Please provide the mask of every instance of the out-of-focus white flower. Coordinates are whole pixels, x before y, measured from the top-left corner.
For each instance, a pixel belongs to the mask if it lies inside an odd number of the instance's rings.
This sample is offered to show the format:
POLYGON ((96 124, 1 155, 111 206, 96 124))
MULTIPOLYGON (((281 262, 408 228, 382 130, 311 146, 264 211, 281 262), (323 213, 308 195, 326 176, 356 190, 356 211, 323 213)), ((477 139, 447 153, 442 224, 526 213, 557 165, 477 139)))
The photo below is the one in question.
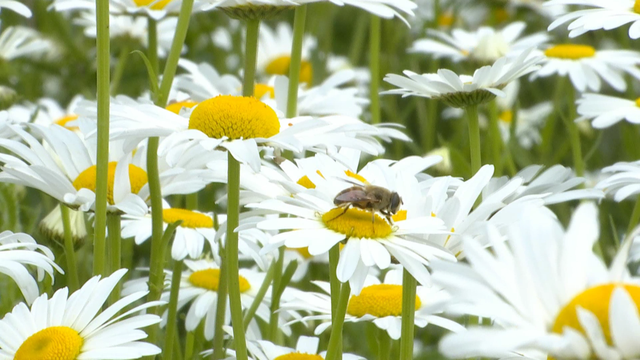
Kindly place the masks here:
POLYGON ((607 195, 613 195, 615 201, 620 202, 634 195, 640 194, 640 161, 636 161, 634 162, 620 162, 602 169, 602 174, 611 174, 607 178, 600 181, 596 186, 597 189, 602 189, 607 195))
POLYGON ((567 22, 571 21, 568 27, 570 38, 574 38, 587 32, 601 29, 610 30, 632 23, 628 32, 630 39, 635 39, 640 38, 640 4, 634 0, 619 0, 613 1, 591 0, 553 0, 546 2, 545 6, 564 5, 578 5, 592 7, 589 9, 577 10, 561 16, 549 25, 548 30, 550 31, 567 22))
POLYGON ((0 0, 0 9, 5 8, 9 9, 25 17, 29 18, 33 15, 30 9, 19 1, 11 0, 0 0))
POLYGON ((640 124, 640 98, 633 100, 599 94, 585 93, 581 98, 576 101, 577 107, 577 111, 580 116, 576 121, 585 120, 590 120, 593 127, 600 129, 606 128, 612 126, 621 121, 624 120, 632 124, 640 124))
POLYGON ((523 37, 521 36, 526 26, 525 22, 514 22, 499 30, 485 26, 481 27, 475 31, 468 31, 461 29, 453 29, 450 35, 443 31, 428 29, 427 34, 436 39, 423 38, 415 41, 409 51, 419 53, 433 54, 435 58, 446 57, 454 61, 471 60, 483 63, 493 63, 499 58, 505 56, 516 56, 521 52, 531 48, 535 48, 549 40, 548 34, 541 32, 523 37))
POLYGON ((38 59, 44 58, 47 59, 55 59, 59 54, 58 48, 51 40, 45 39, 38 31, 22 26, 11 26, 4 29, 0 35, 0 57, 6 61, 10 61, 22 57, 38 59))

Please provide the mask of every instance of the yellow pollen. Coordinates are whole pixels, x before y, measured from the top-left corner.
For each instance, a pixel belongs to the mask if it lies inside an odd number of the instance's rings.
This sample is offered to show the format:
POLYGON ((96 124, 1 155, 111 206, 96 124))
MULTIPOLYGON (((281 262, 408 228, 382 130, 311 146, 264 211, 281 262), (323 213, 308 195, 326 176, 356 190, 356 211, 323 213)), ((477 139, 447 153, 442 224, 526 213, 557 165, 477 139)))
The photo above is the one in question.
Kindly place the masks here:
POLYGON ((407 210, 399 210, 396 214, 392 215, 392 219, 394 222, 399 221, 403 221, 407 219, 407 210))
POLYGON ((545 56, 555 58, 574 60, 585 58, 593 57, 596 52, 595 48, 587 45, 565 44, 562 44, 551 47, 544 52, 545 56))
POLYGON ((298 184, 308 189, 315 189, 316 187, 316 185, 305 175, 298 180, 297 183, 298 184))
POLYGON ((634 12, 640 14, 640 0, 635 0, 634 4, 633 9, 634 12))
MULTIPOLYGON (((189 281, 192 285, 209 290, 213 291, 217 291, 218 289, 220 277, 220 270, 218 269, 208 268, 210 269, 199 270, 192 273, 189 277, 189 281)), ((240 291, 244 293, 244 292, 248 291, 251 287, 248 281, 243 276, 239 275, 240 291)))
POLYGON ((181 109, 184 108, 191 108, 198 104, 197 102, 187 100, 187 101, 174 102, 166 106, 166 110, 168 110, 176 114, 179 114, 181 109))
POLYGON ((270 98, 273 99, 275 98, 275 89, 272 87, 268 85, 264 84, 255 84, 254 91, 254 95, 257 99, 261 99, 262 98, 268 93, 270 98))
POLYGON ((58 326, 54 327, 49 327, 39 331, 32 335, 24 341, 15 354, 14 360, 75 360, 80 353, 84 340, 74 329, 64 326, 58 326))
POLYGON ((507 124, 511 124, 511 123, 513 120, 513 115, 512 111, 508 110, 504 110, 499 116, 499 120, 507 124))
POLYGON ((365 178, 360 175, 353 172, 349 170, 346 170, 345 173, 347 176, 358 180, 365 184, 369 184, 369 183, 365 178))
POLYGON ((441 27, 449 27, 454 24, 455 18, 451 12, 441 14, 438 18, 438 25, 441 27))
POLYGON ((609 323, 609 311, 611 295, 616 287, 624 287, 640 312, 640 286, 636 285, 608 284, 593 287, 586 290, 576 296, 565 306, 559 311, 552 328, 552 332, 557 333, 562 333, 564 327, 568 326, 585 334, 583 329, 578 320, 576 308, 579 306, 591 312, 598 319, 604 335, 609 345, 612 345, 609 323))
POLYGON ((393 231, 389 223, 377 214, 375 214, 372 222, 372 212, 355 208, 350 208, 345 212, 344 208, 339 207, 331 210, 322 215, 322 220, 327 228, 350 237, 363 238, 383 238, 389 236, 393 231))
POLYGON ((67 115, 55 121, 54 123, 58 125, 66 128, 70 130, 77 130, 80 129, 76 126, 67 126, 66 124, 69 122, 76 120, 78 117, 78 115, 67 115))
POLYGON ((226 137, 230 139, 269 138, 279 133, 280 125, 278 118, 274 110, 254 97, 246 97, 226 95, 222 95, 201 102, 191 114, 189 122, 189 129, 196 129, 201 131, 211 138, 218 138, 226 137))
MULTIPOLYGON (((94 165, 81 172, 73 182, 73 186, 77 190, 84 188, 88 189, 94 192, 96 191, 96 177, 97 169, 96 165, 94 165)), ((144 170, 137 166, 129 163, 129 178, 131 190, 132 193, 137 194, 140 190, 147 182, 147 174, 144 170)), ((113 195, 114 189, 115 169, 116 171, 117 162, 110 162, 108 165, 108 195, 107 195, 109 204, 114 205, 113 195)))
MULTIPOLYGON (((402 312, 402 285, 381 284, 364 287, 359 295, 352 295, 348 304, 347 313, 352 316, 361 317, 367 314, 377 317, 396 316, 401 316, 402 312)), ((421 299, 416 295, 415 306, 417 311, 421 306, 421 299)))
MULTIPOLYGON (((156 10, 161 10, 165 8, 167 4, 171 2, 171 0, 162 0, 158 1, 150 7, 151 9, 156 10)), ((139 7, 147 6, 155 1, 156 0, 134 0, 134 3, 139 7)))
MULTIPOLYGON (((291 59, 289 55, 283 55, 271 61, 265 68, 265 72, 270 75, 289 75, 289 70, 291 59)), ((311 63, 302 59, 301 63, 300 74, 300 82, 303 83, 309 84, 312 82, 313 74, 313 69, 311 63)))
POLYGON ((320 356, 321 355, 304 353, 294 352, 276 357, 274 360, 320 360, 324 359, 320 356))
POLYGON ((213 219, 208 216, 204 214, 184 209, 171 208, 169 209, 163 209, 163 221, 168 224, 174 223, 181 220, 182 222, 180 226, 188 228, 213 228, 213 219))

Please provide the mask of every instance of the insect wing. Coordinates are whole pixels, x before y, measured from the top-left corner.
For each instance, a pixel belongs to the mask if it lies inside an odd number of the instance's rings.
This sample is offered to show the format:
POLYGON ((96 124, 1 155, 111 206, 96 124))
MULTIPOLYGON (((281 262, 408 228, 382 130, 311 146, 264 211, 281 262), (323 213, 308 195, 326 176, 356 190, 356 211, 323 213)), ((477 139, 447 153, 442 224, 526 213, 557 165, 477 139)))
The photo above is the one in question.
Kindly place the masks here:
POLYGON ((353 187, 345 190, 340 193, 335 197, 334 202, 336 205, 345 203, 362 204, 362 206, 366 206, 367 203, 372 202, 377 202, 377 199, 371 196, 362 188, 353 187))

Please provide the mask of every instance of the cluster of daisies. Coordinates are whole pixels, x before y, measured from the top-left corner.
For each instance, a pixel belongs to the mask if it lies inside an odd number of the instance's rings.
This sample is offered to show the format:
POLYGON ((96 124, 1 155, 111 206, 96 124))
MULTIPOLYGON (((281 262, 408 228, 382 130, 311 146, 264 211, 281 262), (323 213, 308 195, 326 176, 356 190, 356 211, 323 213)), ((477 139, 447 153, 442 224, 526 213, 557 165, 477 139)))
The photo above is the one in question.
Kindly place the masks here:
MULTIPOLYGON (((623 0, 505 0, 503 4, 456 0, 53 0, 30 7, 19 1, 0 0, 0 12, 36 23, 47 17, 81 30, 85 40, 95 45, 97 82, 72 95, 52 76, 41 87, 46 96, 26 102, 16 90, 30 80, 13 76, 13 68, 32 73, 65 57, 63 45, 29 26, 2 26, 0 85, 0 219, 7 229, 0 233, 0 359, 180 359, 299 360, 456 358, 535 359, 640 359, 640 281, 637 264, 640 253, 640 161, 620 162, 598 169, 586 165, 603 141, 613 144, 620 140, 598 137, 589 150, 581 148, 596 129, 640 123, 640 99, 629 99, 640 81, 640 52, 615 48, 640 38, 640 1, 623 0), (333 52, 331 40, 305 34, 305 21, 340 11, 358 15, 350 57, 333 52), (427 63, 432 73, 419 73, 420 60, 409 69, 381 74, 381 51, 395 48, 427 63), (143 61, 149 86, 133 97, 121 85, 134 53, 143 61), (612 30, 632 23, 623 39, 597 38, 601 47, 571 40, 599 30, 612 30), (224 14, 225 25, 192 30, 190 19, 224 14), (387 44, 386 24, 406 34, 409 44, 387 44), (399 95, 421 98, 406 110, 392 107, 399 95), (216 53, 195 54, 186 44, 204 43, 216 53), (357 59, 368 45, 369 68, 359 67, 357 59), (413 123, 395 121, 414 110, 418 117, 413 123), (573 155, 570 166, 557 164, 568 151, 573 155), (19 218, 28 207, 37 208, 32 219, 19 218), (550 32, 568 22, 567 36, 550 32), (64 107, 54 98, 62 93, 71 100, 64 107), (633 212, 623 201, 637 200, 633 212), (110 52, 108 43, 116 44, 120 54, 110 52), (615 238, 607 243, 609 223, 615 238), (549 29, 531 32, 538 23, 549 29), (288 14, 295 20, 275 22, 288 14)), ((632 126, 624 129, 635 142, 639 131, 632 126)))

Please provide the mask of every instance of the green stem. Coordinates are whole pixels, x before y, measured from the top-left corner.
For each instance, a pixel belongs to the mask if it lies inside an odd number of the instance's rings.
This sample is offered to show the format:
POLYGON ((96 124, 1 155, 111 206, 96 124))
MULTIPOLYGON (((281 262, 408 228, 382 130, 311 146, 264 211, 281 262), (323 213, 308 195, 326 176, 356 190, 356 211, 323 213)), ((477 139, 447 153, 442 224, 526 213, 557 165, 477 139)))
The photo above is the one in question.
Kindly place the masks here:
POLYGON ((416 290, 417 284, 415 279, 406 269, 403 271, 402 316, 400 347, 400 360, 413 360, 414 332, 415 306, 416 300, 416 290))
MULTIPOLYGON (((347 282, 342 284, 341 290, 339 296, 336 312, 333 317, 331 334, 327 350, 326 360, 337 360, 341 358, 342 352, 342 339, 344 319, 345 319, 347 307, 351 293, 349 282, 347 282)), ((332 293, 332 297, 336 296, 332 293)))
POLYGON ((64 231, 64 239, 65 253, 67 264, 67 275, 69 291, 73 292, 79 288, 78 270, 77 266, 76 257, 72 235, 69 212, 70 210, 66 205, 60 204, 59 206, 61 211, 64 231))
POLYGON ((289 78, 287 104, 286 115, 287 118, 294 118, 297 114, 297 108, 298 92, 300 73, 302 48, 305 26, 307 10, 307 5, 296 6, 295 10, 293 30, 293 39, 289 72, 289 78))
POLYGON ((228 189, 226 247, 227 277, 227 281, 229 297, 229 303, 232 321, 236 354, 237 360, 248 360, 247 353, 241 301, 241 296, 239 278, 238 253, 238 234, 235 230, 239 224, 240 170, 240 164, 229 151, 228 154, 228 189))
POLYGON ((183 261, 174 261, 170 293, 170 298, 168 306, 168 310, 167 325, 165 333, 165 340, 163 354, 163 360, 172 360, 173 356, 173 350, 177 325, 177 312, 178 298, 182 273, 183 261))
POLYGON ((636 200, 636 201, 627 229, 625 236, 629 236, 640 220, 640 195, 636 200))
POLYGON ((194 353, 195 339, 195 331, 188 331, 186 335, 185 345, 184 358, 185 359, 192 359, 194 353))
MULTIPOLYGON (((121 234, 121 218, 120 214, 113 212, 107 214, 108 239, 109 243, 109 253, 110 267, 109 272, 110 274, 121 268, 121 249, 122 245, 121 234)), ((109 304, 113 304, 119 299, 120 295, 121 283, 118 283, 109 296, 109 304)))
POLYGON ((148 46, 147 57, 155 74, 159 74, 158 44, 157 21, 149 16, 148 19, 148 46))
POLYGON ((498 119, 499 115, 496 101, 494 100, 488 103, 489 111, 489 143, 491 148, 491 152, 492 162, 495 168, 494 176, 498 177, 502 175, 502 170, 503 166, 502 157, 501 153, 503 144, 502 142, 502 138, 499 127, 498 119))
POLYGON ((330 289, 332 295, 331 300, 332 320, 336 315, 338 301, 337 295, 340 291, 341 284, 336 275, 337 267, 339 260, 340 253, 339 244, 338 244, 329 249, 329 267, 330 289))
POLYGON ((221 257, 222 257, 221 262, 217 295, 217 299, 215 325, 213 344, 213 352, 211 356, 211 360, 217 360, 225 358, 224 343, 224 335, 223 326, 225 325, 226 307, 228 294, 227 275, 227 262, 224 249, 221 248, 219 252, 221 257))
POLYGON ((477 105, 471 105, 467 107, 466 106, 465 110, 467 114, 469 127, 469 142, 470 148, 471 170, 473 175, 480 169, 481 165, 481 156, 480 135, 478 113, 477 105))
POLYGON ((258 308, 267 292, 269 287, 271 284, 274 277, 274 272, 276 264, 276 261, 273 261, 266 274, 262 284, 252 303, 251 307, 250 307, 245 315, 244 320, 244 327, 247 329, 258 308))
POLYGON ((110 96, 109 92, 110 70, 110 45, 109 22, 109 0, 96 0, 97 54, 97 133, 96 184, 94 250, 93 258, 94 264, 93 275, 107 275, 105 269, 105 246, 107 214, 108 165, 109 149, 109 114, 110 96))
POLYGON ((391 339, 388 334, 386 330, 380 329, 376 327, 378 334, 378 360, 389 360, 391 357, 391 339))
POLYGON ((381 19, 376 15, 372 13, 370 23, 370 53, 369 62, 371 76, 370 89, 370 100, 371 124, 378 124, 381 122, 379 90, 380 82, 380 61, 381 39, 381 19))
POLYGON ((125 65, 126 65, 126 61, 129 55, 129 48, 125 44, 120 51, 120 53, 112 78, 111 84, 111 88, 110 92, 112 96, 116 96, 120 82, 124 73, 125 65))
POLYGON ((193 7, 194 0, 183 0, 179 14, 176 29, 169 54, 168 54, 163 74, 156 105, 163 107, 167 105, 169 94, 174 77, 177 70, 177 66, 183 47, 185 41, 188 28, 193 7))
POLYGON ((185 195, 185 208, 191 210, 196 210, 198 207, 198 193, 191 193, 193 194, 189 194, 185 195))
POLYGON ((254 96, 254 84, 257 56, 258 36, 260 20, 247 20, 247 31, 245 49, 244 77, 243 80, 243 96, 254 96))
POLYGON ((350 46, 349 61, 352 66, 357 66, 360 60, 360 57, 362 53, 362 47, 365 42, 366 33, 367 27, 367 19, 364 15, 367 13, 359 13, 357 19, 350 46))
POLYGON ((282 275, 283 273, 284 251, 284 247, 279 248, 279 255, 277 260, 275 264, 274 273, 274 279, 272 289, 272 299, 270 308, 271 312, 269 324, 269 340, 274 343, 277 343, 278 333, 278 329, 279 315, 277 311, 279 307, 279 303, 280 297, 279 290, 281 286, 282 275))
POLYGON ((574 95, 575 91, 572 85, 571 85, 566 96, 569 100, 568 107, 569 109, 568 116, 564 119, 569 133, 575 171, 577 176, 583 176, 585 168, 582 153, 579 130, 575 121, 576 116, 575 97, 574 95))

